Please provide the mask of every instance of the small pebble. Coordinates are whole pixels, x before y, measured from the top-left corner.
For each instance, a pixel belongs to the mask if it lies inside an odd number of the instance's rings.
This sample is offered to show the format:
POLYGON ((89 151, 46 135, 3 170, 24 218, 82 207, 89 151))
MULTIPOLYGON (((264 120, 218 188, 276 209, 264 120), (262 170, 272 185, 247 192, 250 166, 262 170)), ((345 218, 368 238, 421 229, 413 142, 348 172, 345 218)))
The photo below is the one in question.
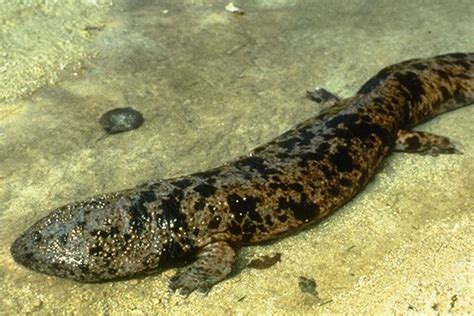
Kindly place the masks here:
POLYGON ((230 3, 226 5, 225 10, 232 13, 241 15, 245 14, 245 11, 242 10, 233 4, 233 2, 230 2, 230 3))
POLYGON ((114 134, 129 131, 135 129, 139 127, 144 123, 144 119, 141 113, 129 107, 123 108, 118 108, 108 111, 101 116, 99 120, 100 125, 104 128, 106 132, 110 134, 114 134))
POLYGON ((314 279, 312 278, 308 278, 300 275, 298 283, 299 287, 302 292, 309 293, 313 295, 317 295, 316 288, 316 283, 314 279))
POLYGON ((265 269, 269 268, 279 262, 280 262, 281 257, 281 253, 276 253, 271 256, 269 256, 265 255, 259 258, 255 259, 249 262, 247 266, 251 268, 258 269, 265 269))

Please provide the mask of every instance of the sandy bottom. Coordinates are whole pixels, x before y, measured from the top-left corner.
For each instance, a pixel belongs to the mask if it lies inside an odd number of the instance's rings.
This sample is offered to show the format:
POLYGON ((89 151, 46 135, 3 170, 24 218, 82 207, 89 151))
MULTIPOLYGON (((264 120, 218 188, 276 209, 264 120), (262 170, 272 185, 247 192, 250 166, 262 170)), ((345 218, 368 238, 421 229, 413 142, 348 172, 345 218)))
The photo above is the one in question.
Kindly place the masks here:
POLYGON ((384 66, 407 58, 422 57, 457 51, 474 51, 474 8, 471 1, 430 1, 427 7, 408 1, 346 1, 342 7, 338 1, 249 1, 235 4, 247 12, 236 16, 224 10, 225 3, 213 1, 130 1, 85 1, 72 7, 51 1, 38 5, 10 6, 2 12, 2 35, 12 40, 0 47, 0 148, 0 314, 36 313, 41 314, 328 314, 468 313, 474 311, 474 227, 473 223, 474 189, 474 107, 468 107, 437 118, 418 128, 453 138, 465 154, 434 157, 405 154, 393 154, 368 188, 330 218, 310 229, 268 245, 245 248, 240 254, 238 268, 254 257, 282 253, 281 262, 266 270, 244 269, 213 288, 206 298, 194 293, 187 300, 167 292, 166 284, 174 270, 144 278, 100 284, 81 284, 32 272, 14 263, 8 250, 11 243, 24 230, 52 208, 99 193, 127 188, 154 179, 175 176, 215 167, 276 136, 318 111, 316 106, 304 98, 305 90, 317 85, 349 97, 366 80, 384 66), (96 142, 104 134, 96 120, 107 110, 131 104, 145 115, 146 123, 136 131, 114 135, 96 142), (302 292, 297 283, 300 276, 316 280, 316 295, 302 292))

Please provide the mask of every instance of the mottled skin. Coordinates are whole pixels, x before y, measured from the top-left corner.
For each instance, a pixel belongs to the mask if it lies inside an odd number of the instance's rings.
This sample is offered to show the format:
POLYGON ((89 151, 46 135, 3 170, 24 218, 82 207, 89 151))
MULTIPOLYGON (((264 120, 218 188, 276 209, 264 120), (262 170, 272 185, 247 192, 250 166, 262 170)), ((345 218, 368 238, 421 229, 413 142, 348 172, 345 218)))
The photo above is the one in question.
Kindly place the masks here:
POLYGON ((323 111, 268 143, 253 150, 249 155, 212 170, 187 176, 144 184, 134 189, 94 197, 82 202, 67 205, 55 210, 32 226, 12 244, 11 252, 17 262, 36 271, 85 282, 94 282, 125 277, 158 269, 164 262, 194 258, 193 262, 182 269, 170 280, 170 288, 186 295, 196 289, 205 292, 230 273, 239 247, 253 243, 272 239, 314 223, 330 214, 363 189, 387 155, 394 150, 428 153, 432 154, 457 152, 448 138, 409 130, 413 126, 436 115, 474 102, 474 54, 457 53, 425 59, 408 60, 385 68, 363 85, 354 97, 341 101, 333 95, 321 89, 309 93, 309 97, 326 105, 323 111))

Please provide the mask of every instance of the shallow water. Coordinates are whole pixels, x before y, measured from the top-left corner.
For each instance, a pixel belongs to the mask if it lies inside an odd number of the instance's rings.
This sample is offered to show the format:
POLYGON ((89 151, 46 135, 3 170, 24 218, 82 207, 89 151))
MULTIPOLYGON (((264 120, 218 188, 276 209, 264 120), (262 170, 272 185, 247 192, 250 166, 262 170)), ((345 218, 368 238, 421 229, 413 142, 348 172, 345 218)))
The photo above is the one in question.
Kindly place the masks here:
POLYGON ((419 128, 453 138, 465 154, 433 157, 394 153, 367 189, 332 217, 313 228, 269 245, 243 249, 238 265, 262 254, 282 253, 281 262, 266 270, 246 269, 214 287, 206 298, 193 293, 187 300, 166 292, 166 283, 173 270, 145 278, 101 284, 81 284, 31 272, 12 262, 8 246, 21 232, 54 207, 98 193, 128 188, 148 180, 179 175, 217 166, 282 133, 318 110, 305 96, 305 90, 320 85, 343 96, 351 96, 363 82, 385 65, 414 57, 424 57, 455 51, 474 51, 474 8, 470 1, 416 1, 248 1, 235 4, 247 12, 237 16, 223 10, 226 3, 211 1, 146 1, 126 0, 113 2, 88 1, 72 6, 53 1, 7 7, 1 14, 5 25, 0 55, 0 147, 0 277, 0 314, 28 313, 125 314, 262 314, 296 314, 445 312, 464 313, 474 310, 473 226, 474 141, 473 106, 440 116, 419 128), (146 120, 140 129, 98 139, 104 136, 97 119, 109 109, 130 105, 142 112, 146 120), (318 296, 302 293, 297 285, 299 275, 316 279, 318 296))

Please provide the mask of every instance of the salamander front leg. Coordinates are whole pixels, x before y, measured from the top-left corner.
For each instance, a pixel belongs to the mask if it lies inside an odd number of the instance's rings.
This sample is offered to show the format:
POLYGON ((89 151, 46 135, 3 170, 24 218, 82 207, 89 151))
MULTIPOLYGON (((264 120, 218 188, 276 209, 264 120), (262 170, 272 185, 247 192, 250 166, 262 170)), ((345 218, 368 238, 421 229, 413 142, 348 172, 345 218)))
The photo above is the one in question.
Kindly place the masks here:
POLYGON ((178 271, 170 280, 169 285, 169 290, 174 291, 179 290, 179 294, 186 297, 195 290, 205 294, 210 290, 212 286, 225 278, 231 271, 236 258, 236 252, 227 242, 219 241, 207 245, 198 253, 196 261, 178 271))
POLYGON ((408 152, 424 154, 429 154, 435 156, 439 154, 462 154, 450 140, 449 138, 425 132, 417 131, 412 131, 400 130, 397 135, 397 138, 395 146, 396 151, 408 152))

